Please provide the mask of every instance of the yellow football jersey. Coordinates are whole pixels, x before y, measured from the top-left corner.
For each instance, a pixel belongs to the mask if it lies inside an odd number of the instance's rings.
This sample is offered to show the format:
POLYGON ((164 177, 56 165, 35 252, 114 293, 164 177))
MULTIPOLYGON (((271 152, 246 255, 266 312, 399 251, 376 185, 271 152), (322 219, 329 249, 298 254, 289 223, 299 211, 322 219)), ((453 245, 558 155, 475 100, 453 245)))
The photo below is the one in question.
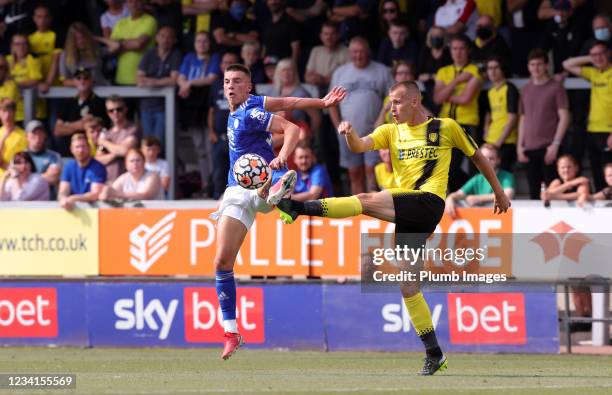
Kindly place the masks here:
POLYGON ((445 200, 446 195, 449 170, 453 148, 458 148, 468 157, 473 156, 478 147, 474 141, 456 121, 448 118, 430 118, 422 124, 410 126, 405 123, 401 124, 385 124, 380 126, 369 135, 375 143, 373 149, 377 150, 386 148, 390 149, 390 155, 395 177, 395 182, 398 187, 410 190, 419 190, 433 193, 445 200))

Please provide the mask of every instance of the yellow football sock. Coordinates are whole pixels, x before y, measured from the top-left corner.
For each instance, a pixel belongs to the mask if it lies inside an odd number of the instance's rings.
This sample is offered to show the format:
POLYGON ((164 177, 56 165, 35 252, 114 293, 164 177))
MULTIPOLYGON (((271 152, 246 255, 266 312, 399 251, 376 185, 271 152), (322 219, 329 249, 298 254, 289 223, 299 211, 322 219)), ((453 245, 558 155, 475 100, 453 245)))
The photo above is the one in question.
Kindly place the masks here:
POLYGON ((412 324, 419 336, 422 336, 433 331, 433 324, 429 307, 421 292, 413 296, 404 298, 405 305, 409 313, 412 324))
POLYGON ((322 217, 339 218, 344 218, 358 215, 362 213, 362 206, 360 200, 355 196, 349 196, 351 197, 331 198, 322 199, 320 200, 322 211, 322 217))

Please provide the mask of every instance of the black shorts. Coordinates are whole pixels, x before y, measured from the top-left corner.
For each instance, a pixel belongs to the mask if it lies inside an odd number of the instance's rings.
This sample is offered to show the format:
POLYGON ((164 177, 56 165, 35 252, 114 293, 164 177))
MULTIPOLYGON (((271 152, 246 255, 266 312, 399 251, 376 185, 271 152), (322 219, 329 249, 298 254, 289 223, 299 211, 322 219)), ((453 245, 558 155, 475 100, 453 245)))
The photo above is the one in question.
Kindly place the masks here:
POLYGON ((396 229, 394 233, 414 233, 429 234, 433 233, 441 219, 445 208, 445 203, 443 199, 433 193, 414 190, 410 190, 398 188, 388 190, 392 195, 394 204, 396 229))

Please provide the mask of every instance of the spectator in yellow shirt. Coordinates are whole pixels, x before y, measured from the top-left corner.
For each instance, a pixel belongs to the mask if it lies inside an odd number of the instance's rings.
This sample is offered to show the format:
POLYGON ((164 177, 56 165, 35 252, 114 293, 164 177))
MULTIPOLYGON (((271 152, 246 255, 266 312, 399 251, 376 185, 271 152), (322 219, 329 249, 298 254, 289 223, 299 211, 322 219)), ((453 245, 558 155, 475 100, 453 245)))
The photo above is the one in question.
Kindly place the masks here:
POLYGON ((8 62, 4 56, 0 54, 0 98, 8 98, 16 102, 19 100, 19 92, 18 88, 16 84, 10 77, 8 62))
POLYGON ((0 122, 2 123, 2 127, 0 127, 0 177, 3 175, 11 160, 15 155, 17 153, 27 149, 27 140, 25 131, 16 124, 15 113, 16 115, 16 104, 12 99, 4 98, 0 100, 0 122))
POLYGON ((587 56, 574 57, 564 61, 563 65, 566 70, 591 82, 591 92, 587 131, 587 147, 596 190, 600 190, 606 187, 603 169, 604 163, 612 161, 612 64, 610 60, 610 51, 606 42, 596 41, 592 46, 587 56))
POLYGON ((518 118, 519 92, 515 85, 506 79, 506 75, 504 63, 501 58, 493 57, 485 62, 487 77, 492 85, 487 94, 485 122, 484 123, 484 141, 498 148, 501 159, 500 169, 512 172, 512 167, 516 161, 516 151, 518 118))
POLYGON ((41 64, 41 68, 43 80, 38 87, 41 92, 47 92, 50 86, 58 84, 58 63, 61 50, 56 47, 56 33, 50 29, 52 18, 48 8, 42 5, 38 5, 34 10, 33 19, 36 26, 36 31, 28 36, 28 41, 31 52, 37 57, 41 64))
POLYGON ((380 149, 379 154, 382 162, 376 165, 374 170, 378 187, 382 190, 386 190, 397 187, 390 157, 390 153, 388 148, 386 149, 380 149))
MULTIPOLYGON (((11 44, 11 54, 7 56, 7 61, 9 65, 11 76, 20 89, 36 88, 43 79, 41 63, 38 59, 32 56, 29 52, 28 40, 26 36, 22 34, 16 34, 12 37, 11 44)), ((44 105, 44 101, 36 101, 36 119, 42 119, 46 117, 46 109, 44 105)), ((24 118, 24 108, 23 99, 21 96, 17 102, 16 113, 16 120, 21 122, 24 118)))
POLYGON ((122 85, 135 85, 138 66, 143 55, 146 50, 154 46, 154 37, 157 31, 157 23, 154 17, 144 12, 144 0, 127 0, 127 6, 130 12, 130 17, 119 20, 113 28, 110 39, 101 38, 100 41, 107 45, 110 53, 118 53, 118 61, 115 79, 116 83, 122 85))
MULTIPOLYGON (((480 139, 478 134, 479 116, 478 98, 482 83, 478 67, 470 62, 470 41, 465 35, 455 35, 450 40, 449 44, 453 64, 442 67, 438 70, 435 77, 434 98, 434 104, 442 105, 439 116, 451 118, 458 122, 467 133, 478 142, 480 139)), ((450 168, 449 187, 452 193, 467 181, 468 177, 461 169, 461 163, 463 156, 456 148, 453 152, 450 168)))

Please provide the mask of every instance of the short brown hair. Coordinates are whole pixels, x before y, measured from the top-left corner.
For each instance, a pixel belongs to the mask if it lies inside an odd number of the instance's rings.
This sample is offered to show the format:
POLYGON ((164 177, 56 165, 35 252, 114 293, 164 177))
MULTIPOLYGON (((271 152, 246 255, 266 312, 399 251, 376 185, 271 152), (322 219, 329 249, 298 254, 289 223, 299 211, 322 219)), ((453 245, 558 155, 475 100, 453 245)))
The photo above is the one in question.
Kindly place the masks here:
POLYGON ((249 69, 247 66, 237 63, 235 64, 229 65, 225 70, 225 72, 234 71, 238 71, 243 73, 248 76, 249 80, 251 79, 251 74, 249 69))
POLYGON ((71 137, 71 144, 76 141, 82 140, 86 142, 87 144, 88 140, 85 134, 85 133, 79 131, 79 132, 74 133, 71 137))
POLYGON ((399 88, 403 88, 407 90, 406 91, 410 92, 414 92, 418 93, 419 97, 421 96, 421 92, 419 87, 417 83, 414 81, 401 81, 394 84, 390 87, 389 92, 392 92, 399 88))
POLYGON ((485 149, 492 151, 494 151, 499 158, 499 150, 495 145, 488 143, 484 143, 480 146, 480 150, 485 149))
POLYGON ((313 150, 313 149, 310 143, 306 140, 300 140, 297 144, 295 148, 296 149, 300 148, 301 149, 308 149, 313 150))
POLYGON ((161 148, 161 143, 159 139, 157 137, 153 136, 147 136, 142 139, 141 144, 147 147, 157 146, 160 150, 161 148))
POLYGON ((144 162, 145 158, 144 155, 140 149, 132 147, 133 148, 128 149, 127 153, 126 151, 125 159, 127 162, 127 157, 132 153, 137 154, 144 162))
POLYGON ((0 99, 0 109, 3 110, 11 110, 15 111, 16 109, 16 105, 15 101, 9 98, 4 98, 0 99))
POLYGON ((106 103, 112 102, 113 103, 119 103, 123 105, 125 108, 126 104, 125 100, 121 97, 115 94, 108 97, 105 102, 106 103))
POLYGON ((89 128, 93 126, 98 126, 102 127, 104 126, 103 121, 100 117, 92 117, 84 123, 85 128, 89 128))
POLYGON ((532 60, 541 59, 546 64, 548 64, 548 56, 547 52, 540 48, 536 48, 532 50, 531 50, 528 55, 528 63, 532 60))

